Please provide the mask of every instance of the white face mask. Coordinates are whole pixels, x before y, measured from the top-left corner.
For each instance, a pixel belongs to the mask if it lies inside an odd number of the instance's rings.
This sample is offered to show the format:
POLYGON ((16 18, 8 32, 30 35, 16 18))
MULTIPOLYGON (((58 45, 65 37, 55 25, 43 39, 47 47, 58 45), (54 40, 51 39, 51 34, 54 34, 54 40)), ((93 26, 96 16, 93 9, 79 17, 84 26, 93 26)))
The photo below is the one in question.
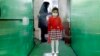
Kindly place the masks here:
POLYGON ((58 16, 58 13, 54 13, 51 15, 55 16, 58 16))

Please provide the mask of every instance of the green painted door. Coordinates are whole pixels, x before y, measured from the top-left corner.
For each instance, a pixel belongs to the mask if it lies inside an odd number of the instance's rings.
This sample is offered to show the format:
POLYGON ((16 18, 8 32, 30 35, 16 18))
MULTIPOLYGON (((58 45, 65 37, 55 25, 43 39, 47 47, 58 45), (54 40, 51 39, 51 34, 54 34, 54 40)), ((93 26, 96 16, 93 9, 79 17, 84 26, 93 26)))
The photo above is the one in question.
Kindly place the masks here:
POLYGON ((100 13, 99 9, 100 11, 100 7, 99 3, 100 5, 100 0, 72 0, 71 3, 71 34, 72 42, 71 40, 72 44, 72 47, 77 55, 80 56, 100 56, 100 13))

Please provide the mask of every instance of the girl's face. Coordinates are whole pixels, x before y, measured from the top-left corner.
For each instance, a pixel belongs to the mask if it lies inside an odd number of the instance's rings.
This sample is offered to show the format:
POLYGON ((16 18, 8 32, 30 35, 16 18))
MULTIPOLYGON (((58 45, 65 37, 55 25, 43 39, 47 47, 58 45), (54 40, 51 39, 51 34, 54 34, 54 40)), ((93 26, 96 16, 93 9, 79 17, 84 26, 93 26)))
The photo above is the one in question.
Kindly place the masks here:
POLYGON ((52 13, 53 16, 57 17, 58 15, 58 11, 56 10, 55 9, 52 13))

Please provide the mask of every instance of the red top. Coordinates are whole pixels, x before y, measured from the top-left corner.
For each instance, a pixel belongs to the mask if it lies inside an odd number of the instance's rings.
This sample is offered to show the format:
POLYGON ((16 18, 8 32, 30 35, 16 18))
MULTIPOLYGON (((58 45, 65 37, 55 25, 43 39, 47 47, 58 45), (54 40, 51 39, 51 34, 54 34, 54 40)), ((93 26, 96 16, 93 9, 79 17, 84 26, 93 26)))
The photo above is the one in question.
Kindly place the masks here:
POLYGON ((51 16, 50 18, 49 16, 48 25, 48 31, 53 30, 51 29, 63 30, 63 27, 62 22, 60 17, 55 17, 51 16))

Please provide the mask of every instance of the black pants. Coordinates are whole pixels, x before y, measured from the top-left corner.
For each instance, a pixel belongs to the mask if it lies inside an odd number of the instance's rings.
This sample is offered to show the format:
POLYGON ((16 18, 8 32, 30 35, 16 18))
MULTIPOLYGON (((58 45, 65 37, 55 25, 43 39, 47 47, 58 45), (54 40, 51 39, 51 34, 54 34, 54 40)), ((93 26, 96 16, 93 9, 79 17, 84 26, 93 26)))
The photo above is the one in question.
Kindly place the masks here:
POLYGON ((41 28, 41 42, 47 42, 46 37, 45 39, 45 34, 47 34, 47 28, 41 28))

